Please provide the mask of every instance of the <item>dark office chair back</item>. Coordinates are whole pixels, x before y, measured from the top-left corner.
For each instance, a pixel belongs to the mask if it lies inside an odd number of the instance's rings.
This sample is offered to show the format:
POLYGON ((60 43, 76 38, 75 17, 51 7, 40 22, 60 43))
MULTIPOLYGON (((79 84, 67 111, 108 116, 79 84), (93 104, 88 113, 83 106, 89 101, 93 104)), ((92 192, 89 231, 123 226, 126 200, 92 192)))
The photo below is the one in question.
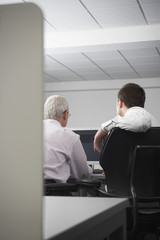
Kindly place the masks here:
MULTIPOLYGON (((132 157, 133 151, 136 145, 160 145, 160 127, 153 127, 144 133, 136 133, 117 128, 114 128, 110 133, 105 143, 100 156, 100 164, 104 170, 106 177, 107 188, 109 193, 113 194, 127 197, 131 196, 130 185, 130 176, 131 172, 132 157)), ((145 164, 144 166, 144 172, 145 170, 145 164)), ((143 174, 142 172, 138 174, 143 174)))
POLYGON ((150 200, 158 197, 160 200, 160 143, 159 146, 155 145, 137 145, 134 150, 133 153, 132 163, 131 182, 131 186, 134 187, 134 191, 137 198, 140 200, 142 199, 144 201, 150 200))
POLYGON ((144 239, 150 239, 146 237, 150 234, 154 235, 154 239, 159 239, 160 235, 160 175, 160 145, 136 145, 133 152, 132 157, 131 176, 130 180, 132 196, 131 203, 131 209, 128 209, 127 213, 128 225, 129 234, 135 237, 133 239, 137 239, 139 235, 143 235, 144 239))

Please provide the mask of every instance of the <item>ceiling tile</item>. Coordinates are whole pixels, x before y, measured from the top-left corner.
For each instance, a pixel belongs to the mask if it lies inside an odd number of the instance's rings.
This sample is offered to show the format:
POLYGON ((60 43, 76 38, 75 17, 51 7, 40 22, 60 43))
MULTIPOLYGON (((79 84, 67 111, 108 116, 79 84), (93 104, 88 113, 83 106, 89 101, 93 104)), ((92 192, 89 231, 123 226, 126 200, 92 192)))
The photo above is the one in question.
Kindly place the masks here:
POLYGON ((138 57, 153 56, 158 56, 158 52, 157 52, 156 48, 142 48, 138 49, 132 49, 120 50, 120 51, 123 55, 124 56, 127 58, 130 57, 138 57))
POLYGON ((139 0, 140 4, 150 4, 159 3, 160 1, 160 0, 139 0))
MULTIPOLYGON (((93 19, 88 13, 81 3, 77 0, 31 0, 31 2, 33 2, 37 4, 42 10, 44 15, 44 17, 53 27, 59 31, 72 31, 96 29, 100 27, 97 24, 93 19)), ((26 1, 30 2, 30 0, 26 1)))
POLYGON ((69 62, 76 62, 74 61, 84 62, 86 61, 87 63, 88 59, 87 59, 80 53, 70 53, 68 54, 51 54, 51 58, 52 57, 57 60, 64 63, 69 62))
POLYGON ((49 75, 54 75, 56 77, 66 75, 72 75, 73 73, 73 72, 67 69, 63 68, 64 69, 57 69, 47 70, 47 73, 51 74, 49 75))
POLYGON ((24 3, 24 1, 22 0, 0 0, 0 4, 7 4, 10 3, 8 4, 20 3, 24 3))
POLYGON ((160 23, 160 2, 156 4, 143 4, 142 7, 144 12, 147 19, 150 24, 160 23))
POLYGON ((87 60, 85 61, 79 61, 69 62, 65 62, 65 66, 67 66, 69 68, 74 69, 78 68, 83 69, 88 69, 86 68, 92 69, 97 68, 91 61, 87 60))
POLYGON ((96 73, 94 74, 99 73, 103 73, 103 71, 97 67, 95 66, 96 67, 86 68, 75 68, 74 71, 75 72, 81 75, 86 74, 92 73, 92 74, 96 73))
POLYGON ((93 8, 92 13, 95 18, 96 18, 99 23, 103 28, 110 27, 130 26, 141 25, 146 25, 146 23, 141 11, 140 12, 140 8, 138 6, 135 6, 131 7, 126 7, 105 9, 99 10, 94 10, 93 8))
POLYGON ((125 60, 125 59, 121 57, 121 59, 109 59, 95 60, 96 64, 100 66, 101 67, 103 67, 112 66, 116 68, 118 66, 128 66, 128 64, 125 60))
POLYGON ((51 15, 57 15, 57 13, 60 17, 60 13, 64 12, 68 12, 79 11, 83 9, 83 7, 80 3, 79 1, 71 0, 39 0, 25 0, 28 2, 33 2, 39 6, 43 11, 46 16, 51 15))
POLYGON ((56 69, 61 69, 65 67, 63 66, 62 65, 58 63, 50 57, 48 56, 44 56, 44 68, 45 70, 56 69))
POLYGON ((56 78, 63 82, 64 80, 64 82, 67 81, 81 81, 86 80, 84 78, 73 74, 74 75, 63 75, 56 78))
POLYGON ((48 15, 48 16, 47 20, 60 31, 83 31, 87 30, 100 29, 100 28, 94 20, 87 12, 84 8, 83 10, 79 11, 67 12, 60 12, 56 14, 48 15), (65 21, 63 20, 66 19, 65 21))
POLYGON ((47 71, 47 74, 49 74, 49 76, 53 76, 53 78, 57 79, 59 81, 71 81, 75 80, 78 81, 76 80, 80 81, 84 80, 84 78, 80 76, 73 72, 66 69, 62 69, 64 70, 51 70, 47 71))
POLYGON ((139 78, 139 76, 135 73, 137 72, 113 72, 109 74, 111 75, 110 76, 114 79, 125 79, 132 78, 130 79, 135 78, 139 78))
POLYGON ((156 70, 152 71, 139 71, 139 75, 143 78, 160 78, 160 70, 154 71, 156 70))
POLYGON ((47 82, 58 82, 58 80, 51 76, 46 73, 44 73, 44 81, 47 82))
POLYGON ((128 62, 132 65, 146 64, 153 63, 153 64, 160 63, 160 56, 153 56, 149 57, 140 57, 128 58, 128 62))
POLYGON ((160 63, 156 63, 152 64, 153 63, 149 64, 143 64, 135 65, 137 64, 133 65, 133 66, 136 71, 147 71, 145 72, 152 71, 159 71, 160 67, 160 63))
POLYGON ((112 79, 104 73, 102 72, 93 72, 95 73, 89 72, 91 73, 82 73, 81 76, 82 76, 87 80, 105 80, 112 79))
POLYGON ((86 56, 87 56, 91 59, 94 60, 92 59, 96 60, 109 59, 109 60, 114 58, 118 59, 120 58, 121 60, 121 55, 115 50, 113 51, 99 51, 95 52, 97 51, 93 52, 84 52, 86 56))
POLYGON ((137 1, 135 0, 97 0, 99 1, 95 0, 83 0, 83 2, 85 5, 89 10, 94 9, 99 9, 119 7, 133 6, 137 5, 137 1))
POLYGON ((103 71, 104 70, 110 74, 112 72, 133 72, 133 69, 129 66, 131 65, 124 65, 126 66, 120 65, 122 66, 118 65, 120 66, 107 66, 103 67, 103 71))

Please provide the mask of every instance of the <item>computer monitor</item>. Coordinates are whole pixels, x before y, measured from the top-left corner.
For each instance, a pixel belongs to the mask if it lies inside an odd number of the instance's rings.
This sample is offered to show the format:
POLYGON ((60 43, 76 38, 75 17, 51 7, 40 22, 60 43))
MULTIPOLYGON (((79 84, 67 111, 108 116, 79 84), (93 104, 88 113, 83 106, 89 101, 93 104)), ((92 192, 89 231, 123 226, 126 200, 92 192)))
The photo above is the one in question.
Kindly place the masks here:
POLYGON ((95 165, 99 164, 99 162, 100 152, 99 154, 96 150, 95 152, 93 146, 94 137, 97 131, 98 130, 72 130, 76 133, 80 135, 80 139, 82 144, 87 157, 88 164, 91 165, 95 165))

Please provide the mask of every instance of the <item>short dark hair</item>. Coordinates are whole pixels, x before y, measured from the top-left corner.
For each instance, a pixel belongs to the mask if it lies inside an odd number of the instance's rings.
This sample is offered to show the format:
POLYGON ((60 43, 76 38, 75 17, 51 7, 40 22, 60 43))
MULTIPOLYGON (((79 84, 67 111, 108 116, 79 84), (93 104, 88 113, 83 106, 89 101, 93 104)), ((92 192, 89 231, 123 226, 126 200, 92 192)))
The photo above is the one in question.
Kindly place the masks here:
POLYGON ((119 90, 118 95, 118 99, 121 99, 128 108, 135 106, 144 107, 145 99, 146 99, 145 92, 143 88, 137 84, 131 83, 127 83, 129 84, 126 84, 119 90))

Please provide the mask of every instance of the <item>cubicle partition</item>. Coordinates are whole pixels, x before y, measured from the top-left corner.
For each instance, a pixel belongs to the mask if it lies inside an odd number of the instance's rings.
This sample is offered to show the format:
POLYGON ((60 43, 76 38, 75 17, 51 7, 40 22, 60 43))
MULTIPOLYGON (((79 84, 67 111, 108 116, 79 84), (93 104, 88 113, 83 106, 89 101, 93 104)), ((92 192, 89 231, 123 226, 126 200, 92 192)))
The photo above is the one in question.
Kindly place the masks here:
POLYGON ((42 44, 43 38, 43 20, 41 11, 36 5, 29 3, 21 3, 23 4, 5 5, 0 5, 0 97, 0 239, 7 240, 40 240, 42 237, 42 64, 43 48, 42 44))

